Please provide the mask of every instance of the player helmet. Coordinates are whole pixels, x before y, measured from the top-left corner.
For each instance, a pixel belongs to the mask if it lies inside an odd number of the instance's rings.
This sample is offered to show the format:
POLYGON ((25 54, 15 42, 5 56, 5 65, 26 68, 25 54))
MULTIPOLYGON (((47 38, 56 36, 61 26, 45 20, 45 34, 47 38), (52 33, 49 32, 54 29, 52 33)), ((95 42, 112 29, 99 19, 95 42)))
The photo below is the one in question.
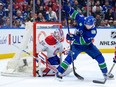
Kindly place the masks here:
POLYGON ((95 19, 93 16, 88 16, 87 18, 86 16, 84 23, 87 29, 89 29, 94 25, 95 19))

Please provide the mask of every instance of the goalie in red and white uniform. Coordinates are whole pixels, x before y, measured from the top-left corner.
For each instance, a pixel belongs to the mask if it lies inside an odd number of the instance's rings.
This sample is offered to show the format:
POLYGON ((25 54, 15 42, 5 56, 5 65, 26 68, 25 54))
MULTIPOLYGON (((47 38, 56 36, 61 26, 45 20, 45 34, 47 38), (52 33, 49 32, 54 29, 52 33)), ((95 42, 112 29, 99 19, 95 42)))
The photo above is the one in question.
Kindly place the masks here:
MULTIPOLYGON (((67 51, 64 52, 64 49, 62 44, 64 37, 63 31, 61 29, 60 31, 58 30, 54 31, 51 35, 49 35, 43 40, 37 44, 38 57, 42 57, 41 56, 44 58, 41 60, 37 61, 38 63, 38 67, 36 72, 38 75, 39 76, 51 76, 55 75, 55 72, 51 69, 48 67, 47 66, 45 62, 42 62, 42 60, 46 61, 48 64, 53 65, 56 69, 57 67, 61 62, 62 60, 62 53, 66 53, 67 51)), ((63 74, 65 75, 69 74, 72 70, 71 68, 68 68, 66 72, 63 74)), ((42 58, 38 58, 40 59, 42 58)))

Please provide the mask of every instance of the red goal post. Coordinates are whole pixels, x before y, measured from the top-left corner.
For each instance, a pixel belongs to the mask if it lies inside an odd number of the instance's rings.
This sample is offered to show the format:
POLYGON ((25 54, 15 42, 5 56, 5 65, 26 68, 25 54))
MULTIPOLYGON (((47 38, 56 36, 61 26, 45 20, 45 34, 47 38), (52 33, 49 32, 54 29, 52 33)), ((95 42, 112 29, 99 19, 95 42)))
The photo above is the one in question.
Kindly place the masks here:
MULTIPOLYGON (((57 22, 34 22, 33 25, 33 56, 37 57, 37 54, 36 45, 39 40, 42 39, 42 36, 44 40, 44 36, 46 36, 50 34, 51 33, 53 33, 53 31, 54 30, 58 28, 61 29, 62 29, 62 24, 57 22), (42 35, 43 33, 43 37, 42 35), (52 29, 53 29, 53 30, 52 30, 52 29)), ((35 78, 36 74, 36 60, 37 59, 33 58, 33 75, 35 78)))

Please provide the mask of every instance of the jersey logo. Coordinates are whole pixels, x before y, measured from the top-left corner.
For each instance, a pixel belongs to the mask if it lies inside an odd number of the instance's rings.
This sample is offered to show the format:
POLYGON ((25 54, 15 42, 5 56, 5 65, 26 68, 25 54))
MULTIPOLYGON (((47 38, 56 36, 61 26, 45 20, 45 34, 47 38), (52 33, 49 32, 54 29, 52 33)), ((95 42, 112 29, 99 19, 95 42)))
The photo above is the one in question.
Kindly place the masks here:
POLYGON ((96 31, 95 30, 91 30, 92 35, 93 34, 96 34, 96 31))
POLYGON ((82 26, 82 23, 79 23, 79 26, 82 26))

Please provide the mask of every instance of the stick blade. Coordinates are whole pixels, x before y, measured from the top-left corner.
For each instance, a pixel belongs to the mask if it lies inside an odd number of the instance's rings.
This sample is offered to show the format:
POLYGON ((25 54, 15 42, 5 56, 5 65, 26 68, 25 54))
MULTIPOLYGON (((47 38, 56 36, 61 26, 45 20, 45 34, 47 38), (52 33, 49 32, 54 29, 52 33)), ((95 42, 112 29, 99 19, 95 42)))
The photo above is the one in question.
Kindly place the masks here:
POLYGON ((80 80, 84 80, 84 77, 83 77, 75 72, 76 71, 73 71, 74 75, 80 80))
POLYGON ((104 84, 105 84, 106 80, 102 81, 97 80, 93 80, 93 83, 104 84))

